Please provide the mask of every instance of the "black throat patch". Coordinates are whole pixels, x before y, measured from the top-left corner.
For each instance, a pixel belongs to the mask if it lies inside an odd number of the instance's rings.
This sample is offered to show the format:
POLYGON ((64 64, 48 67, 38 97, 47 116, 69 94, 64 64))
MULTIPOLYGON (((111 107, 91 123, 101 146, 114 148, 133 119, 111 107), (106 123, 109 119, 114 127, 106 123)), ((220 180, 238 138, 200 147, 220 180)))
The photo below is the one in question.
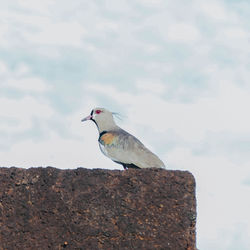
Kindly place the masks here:
POLYGON ((99 135, 98 141, 100 142, 101 137, 105 134, 109 132, 105 131, 102 131, 99 135))

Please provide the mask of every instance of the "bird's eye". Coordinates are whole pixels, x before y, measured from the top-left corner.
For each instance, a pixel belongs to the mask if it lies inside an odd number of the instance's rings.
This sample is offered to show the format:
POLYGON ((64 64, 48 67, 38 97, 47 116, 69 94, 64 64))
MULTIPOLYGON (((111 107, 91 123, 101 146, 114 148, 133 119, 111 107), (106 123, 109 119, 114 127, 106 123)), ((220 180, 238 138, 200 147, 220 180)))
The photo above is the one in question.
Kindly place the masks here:
POLYGON ((103 111, 99 110, 96 110, 95 113, 97 114, 99 114, 103 111))

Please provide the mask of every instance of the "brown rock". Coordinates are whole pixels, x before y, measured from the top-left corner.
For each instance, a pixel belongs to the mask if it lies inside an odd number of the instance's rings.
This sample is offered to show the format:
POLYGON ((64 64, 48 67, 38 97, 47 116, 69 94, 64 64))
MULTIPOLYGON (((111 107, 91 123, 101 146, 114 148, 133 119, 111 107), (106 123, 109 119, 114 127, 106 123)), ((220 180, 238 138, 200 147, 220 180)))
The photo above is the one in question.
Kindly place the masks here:
POLYGON ((92 170, 80 168, 73 170, 61 170, 49 167, 43 168, 20 169, 12 167, 13 168, 0 168, 0 249, 136 249, 167 249, 188 250, 195 249, 195 223, 196 217, 195 180, 189 172, 177 171, 169 171, 161 169, 132 169, 123 171, 98 169, 92 170))

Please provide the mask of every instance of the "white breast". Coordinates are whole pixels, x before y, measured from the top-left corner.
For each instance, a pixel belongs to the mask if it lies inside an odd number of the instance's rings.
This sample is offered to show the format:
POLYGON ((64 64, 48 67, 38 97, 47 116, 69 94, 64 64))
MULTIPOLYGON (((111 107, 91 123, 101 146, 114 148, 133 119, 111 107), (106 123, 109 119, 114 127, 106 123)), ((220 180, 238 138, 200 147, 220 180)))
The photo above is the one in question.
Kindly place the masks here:
POLYGON ((108 156, 108 153, 105 147, 104 148, 104 144, 103 146, 100 142, 99 145, 100 149, 105 156, 108 156))
POLYGON ((105 146, 100 143, 99 144, 100 150, 101 150, 103 154, 114 161, 116 161, 118 160, 114 158, 110 156, 110 155, 105 147, 105 146))

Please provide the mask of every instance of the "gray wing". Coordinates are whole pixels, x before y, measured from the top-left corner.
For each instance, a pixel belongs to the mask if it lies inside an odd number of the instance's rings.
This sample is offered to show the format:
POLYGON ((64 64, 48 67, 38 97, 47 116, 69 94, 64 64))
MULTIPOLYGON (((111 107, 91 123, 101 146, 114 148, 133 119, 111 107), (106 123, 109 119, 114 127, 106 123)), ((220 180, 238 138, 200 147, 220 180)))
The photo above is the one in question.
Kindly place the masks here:
POLYGON ((106 149, 110 157, 114 160, 128 164, 133 164, 141 168, 148 168, 152 167, 159 168, 164 168, 165 166, 163 162, 153 153, 142 144, 137 138, 125 131, 121 129, 118 130, 120 131, 110 131, 111 133, 115 135, 116 141, 115 139, 116 142, 110 146, 106 147, 106 149))

